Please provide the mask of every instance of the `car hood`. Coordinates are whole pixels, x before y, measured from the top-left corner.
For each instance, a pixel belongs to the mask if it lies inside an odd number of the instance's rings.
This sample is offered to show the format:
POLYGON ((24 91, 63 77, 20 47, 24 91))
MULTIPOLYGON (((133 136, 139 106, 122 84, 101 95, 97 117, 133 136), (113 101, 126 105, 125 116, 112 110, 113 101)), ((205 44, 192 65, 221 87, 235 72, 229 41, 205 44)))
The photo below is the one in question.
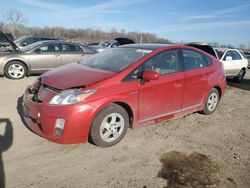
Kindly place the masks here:
POLYGON ((114 75, 116 73, 93 68, 79 64, 80 63, 71 63, 51 70, 45 73, 41 76, 42 82, 44 84, 47 86, 60 90, 62 90, 79 87, 85 87, 89 85, 93 84, 99 81, 110 77, 114 75))

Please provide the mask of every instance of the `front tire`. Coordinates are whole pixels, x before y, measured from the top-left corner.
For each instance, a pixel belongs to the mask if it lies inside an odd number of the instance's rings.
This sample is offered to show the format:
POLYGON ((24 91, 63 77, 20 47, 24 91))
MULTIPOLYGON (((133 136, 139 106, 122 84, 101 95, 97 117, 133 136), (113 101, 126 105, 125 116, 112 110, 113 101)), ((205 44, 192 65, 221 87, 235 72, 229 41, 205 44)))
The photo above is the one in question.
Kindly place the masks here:
POLYGON ((21 79, 25 77, 27 72, 27 68, 26 67, 22 62, 18 61, 12 61, 10 62, 5 66, 4 71, 6 77, 10 79, 21 79))
POLYGON ((120 106, 116 104, 110 104, 99 112, 94 119, 91 126, 90 131, 90 138, 93 143, 98 146, 103 147, 109 147, 114 145, 118 143, 124 137, 129 126, 129 118, 128 114, 125 109, 120 106))
POLYGON ((202 112, 203 114, 208 115, 213 113, 216 109, 218 105, 220 98, 219 93, 217 89, 213 88, 208 95, 208 96, 206 100, 204 108, 202 112))

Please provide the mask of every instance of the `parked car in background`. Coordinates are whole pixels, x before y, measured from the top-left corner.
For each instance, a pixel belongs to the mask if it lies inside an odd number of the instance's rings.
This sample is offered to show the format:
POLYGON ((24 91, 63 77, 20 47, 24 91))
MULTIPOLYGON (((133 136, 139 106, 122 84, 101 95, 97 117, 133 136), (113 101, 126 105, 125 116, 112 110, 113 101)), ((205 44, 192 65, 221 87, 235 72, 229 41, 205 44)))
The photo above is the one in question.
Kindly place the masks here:
POLYGON ((115 47, 119 46, 119 43, 115 40, 105 40, 107 41, 103 41, 97 45, 91 45, 90 47, 97 51, 97 52, 101 52, 105 50, 106 49, 115 47))
POLYGON ((248 62, 245 55, 242 51, 235 49, 229 49, 217 48, 216 51, 218 55, 218 57, 223 64, 224 65, 225 73, 227 77, 234 77, 235 80, 239 82, 243 80, 247 70, 248 62))
POLYGON ((250 52, 244 52, 245 55, 248 60, 248 68, 250 68, 250 52))
POLYGON ((83 52, 87 55, 92 55, 96 53, 97 53, 94 49, 84 44, 80 43, 76 43, 76 44, 81 46, 81 48, 85 51, 83 52))
POLYGON ((107 49, 117 47, 121 45, 129 44, 133 44, 136 43, 132 40, 127 38, 117 38, 113 40, 109 40, 103 41, 97 45, 93 45, 89 46, 91 47, 98 52, 101 52, 107 49))
POLYGON ((15 40, 14 41, 15 44, 20 48, 22 48, 33 43, 40 41, 55 40, 63 40, 55 37, 41 36, 36 36, 30 35, 32 36, 27 36, 21 37, 15 40))
POLYGON ((28 75, 38 73, 42 73, 51 69, 65 64, 79 61, 83 60, 94 53, 85 52, 86 48, 76 43, 54 40, 49 41, 43 41, 37 42, 20 49, 12 42, 10 40, 11 46, 12 44, 14 50, 10 51, 2 52, 0 54, 0 75, 4 75, 8 78, 13 79, 20 79, 28 75))
POLYGON ((247 70, 248 62, 245 55, 242 51, 235 49, 228 49, 218 48, 214 48, 209 45, 205 43, 189 43, 186 45, 191 46, 197 48, 206 52, 220 60, 223 64, 226 76, 229 77, 234 77, 235 80, 239 82, 243 80, 247 70))
POLYGON ((179 116, 190 114, 197 111, 201 111, 205 114, 212 114, 216 109, 220 99, 223 95, 226 88, 226 81, 222 63, 212 56, 198 49, 184 45, 146 44, 130 44, 111 49, 95 55, 83 61, 62 66, 47 72, 40 76, 32 85, 27 87, 23 99, 23 106, 24 118, 28 127, 35 133, 51 141, 64 144, 68 144, 84 142, 90 140, 95 144, 102 147, 107 147, 118 143, 125 135, 128 127, 134 128, 179 116))

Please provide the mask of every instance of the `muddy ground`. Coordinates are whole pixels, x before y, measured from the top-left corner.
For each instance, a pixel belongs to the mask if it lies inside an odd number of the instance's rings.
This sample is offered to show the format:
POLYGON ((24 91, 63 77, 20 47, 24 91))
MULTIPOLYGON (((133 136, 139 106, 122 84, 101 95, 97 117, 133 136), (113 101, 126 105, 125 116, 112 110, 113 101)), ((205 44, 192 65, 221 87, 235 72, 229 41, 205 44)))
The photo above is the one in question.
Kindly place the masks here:
POLYGON ((33 134, 25 128, 17 112, 18 100, 26 88, 36 77, 34 76, 16 81, 0 78, 0 136, 0 172, 3 161, 4 174, 0 175, 0 181, 5 180, 6 188, 49 187, 135 187, 147 188, 162 187, 229 187, 250 188, 250 69, 243 83, 239 84, 229 81, 227 90, 216 112, 208 117, 198 113, 154 125, 128 131, 124 139, 114 147, 103 149, 90 144, 60 145, 47 141, 33 134), (5 129, 7 133, 3 136, 5 129))

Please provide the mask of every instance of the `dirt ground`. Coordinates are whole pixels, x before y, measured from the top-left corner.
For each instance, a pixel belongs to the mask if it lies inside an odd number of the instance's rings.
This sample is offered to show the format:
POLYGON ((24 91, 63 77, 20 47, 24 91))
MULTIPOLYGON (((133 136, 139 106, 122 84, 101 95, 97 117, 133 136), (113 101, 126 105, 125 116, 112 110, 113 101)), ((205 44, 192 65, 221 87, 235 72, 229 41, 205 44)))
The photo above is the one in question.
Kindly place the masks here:
MULTIPOLYGON (((16 81, 0 78, 0 136, 0 168, 3 161, 6 188, 49 187, 89 187, 93 188, 106 187, 139 187, 144 188, 167 187, 203 187, 250 188, 250 182, 250 69, 242 85, 228 80, 228 88, 216 112, 208 117, 197 113, 184 117, 137 129, 130 129, 123 140, 112 148, 100 148, 90 144, 60 145, 47 141, 31 133, 23 124, 17 111, 18 99, 23 93, 27 85, 37 78, 34 76, 16 81), (5 128, 8 136, 4 139, 5 128)), ((0 181, 4 181, 4 176, 0 174, 0 181)))

